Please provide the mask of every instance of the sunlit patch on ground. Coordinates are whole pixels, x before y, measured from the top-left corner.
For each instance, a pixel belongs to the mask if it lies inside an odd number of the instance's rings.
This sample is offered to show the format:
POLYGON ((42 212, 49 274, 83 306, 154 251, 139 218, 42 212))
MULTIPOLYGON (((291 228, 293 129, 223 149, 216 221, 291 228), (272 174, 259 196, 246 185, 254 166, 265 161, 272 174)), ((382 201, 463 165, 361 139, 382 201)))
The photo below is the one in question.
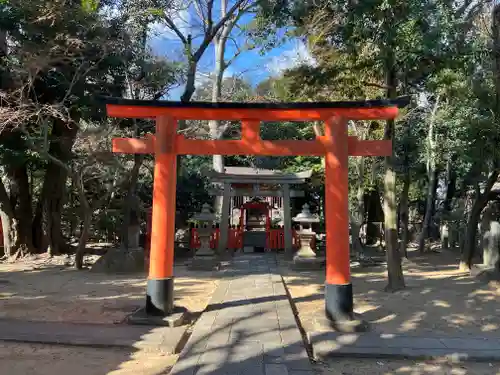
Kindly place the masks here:
MULTIPOLYGON (((78 271, 64 265, 65 257, 55 257, 51 260, 42 257, 34 259, 28 259, 15 263, 0 263, 0 278, 9 282, 2 286, 0 297, 0 318, 12 318, 30 320, 101 323, 113 323, 121 321, 129 314, 143 305, 146 285, 146 275, 141 273, 129 275, 112 275, 95 273, 83 270, 78 271)), ((175 302, 197 313, 204 309, 217 285, 218 279, 210 273, 188 271, 185 266, 181 265, 175 268, 175 302)))
POLYGON ((318 374, 325 375, 418 375, 500 375, 500 365, 492 363, 478 363, 456 364, 443 361, 420 361, 398 360, 352 359, 335 359, 318 366, 318 374))
MULTIPOLYGON (((383 291, 386 281, 386 270, 384 265, 367 268, 352 268, 352 280, 355 297, 355 312, 361 314, 363 318, 371 322, 373 329, 383 332, 418 334, 475 335, 481 336, 496 335, 495 327, 500 327, 500 290, 495 283, 487 284, 458 270, 458 255, 449 252, 420 255, 410 255, 410 260, 403 263, 407 289, 394 293, 387 293, 383 291)), ((295 302, 302 322, 306 330, 320 330, 324 329, 324 303, 323 295, 324 271, 298 273, 284 267, 285 280, 295 302)))

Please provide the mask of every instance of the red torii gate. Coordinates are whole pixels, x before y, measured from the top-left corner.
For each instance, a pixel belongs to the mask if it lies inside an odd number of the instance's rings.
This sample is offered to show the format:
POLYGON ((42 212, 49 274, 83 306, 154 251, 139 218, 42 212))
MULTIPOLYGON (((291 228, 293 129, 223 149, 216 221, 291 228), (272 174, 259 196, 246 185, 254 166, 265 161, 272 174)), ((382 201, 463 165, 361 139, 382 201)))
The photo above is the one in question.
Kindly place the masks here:
POLYGON ((143 139, 127 138, 113 138, 113 153, 155 153, 152 225, 149 274, 147 285, 146 311, 148 315, 167 316, 173 312, 173 269, 176 197, 177 155, 224 155, 321 156, 325 157, 326 280, 325 285, 325 305, 327 317, 336 322, 353 319, 353 292, 350 278, 348 192, 348 156, 388 156, 392 154, 392 142, 387 140, 371 140, 363 141, 347 135, 347 120, 377 120, 394 119, 398 113, 398 108, 407 105, 408 97, 389 101, 385 100, 311 103, 226 103, 146 101, 106 98, 107 112, 110 117, 131 118, 148 118, 156 120, 156 134, 143 139), (203 140, 187 139, 182 135, 177 134, 177 120, 241 120, 241 140, 203 140), (325 133, 314 140, 295 140, 265 141, 260 138, 260 121, 325 121, 325 133))

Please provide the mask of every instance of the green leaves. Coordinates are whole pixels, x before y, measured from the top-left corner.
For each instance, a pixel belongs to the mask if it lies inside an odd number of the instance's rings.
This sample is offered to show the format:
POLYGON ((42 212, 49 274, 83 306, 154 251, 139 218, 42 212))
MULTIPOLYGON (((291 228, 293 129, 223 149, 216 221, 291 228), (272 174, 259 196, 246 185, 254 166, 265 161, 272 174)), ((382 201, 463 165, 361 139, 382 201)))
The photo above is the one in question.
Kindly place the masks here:
POLYGON ((93 13, 97 11, 99 6, 100 0, 81 0, 81 5, 83 10, 87 13, 93 13))
POLYGON ((160 8, 150 8, 146 11, 151 15, 161 17, 164 15, 164 10, 160 8))

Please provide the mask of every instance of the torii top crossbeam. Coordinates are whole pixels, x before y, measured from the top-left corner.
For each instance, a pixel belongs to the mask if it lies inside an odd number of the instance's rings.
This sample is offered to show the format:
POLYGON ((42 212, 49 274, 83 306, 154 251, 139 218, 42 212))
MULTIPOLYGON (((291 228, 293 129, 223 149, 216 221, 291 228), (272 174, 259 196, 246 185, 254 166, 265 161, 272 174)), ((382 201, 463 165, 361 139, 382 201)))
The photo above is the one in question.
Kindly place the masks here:
MULTIPOLYGON (((392 101, 384 100, 345 102, 289 103, 225 103, 150 101, 129 100, 111 98, 106 99, 108 115, 112 117, 133 118, 157 118, 165 116, 177 120, 242 120, 241 140, 205 140, 187 139, 181 135, 177 135, 175 153, 179 155, 195 154, 200 155, 247 155, 302 156, 324 156, 328 141, 325 137, 319 136, 314 140, 310 141, 299 140, 267 141, 260 139, 259 129, 261 121, 325 121, 332 117, 339 117, 348 120, 370 120, 395 118, 399 107, 407 104, 408 98, 400 98, 392 101)), ((389 141, 359 141, 354 137, 348 137, 348 151, 350 156, 368 156, 385 155, 393 149, 389 141)), ((154 153, 155 137, 150 136, 142 140, 122 138, 113 139, 113 151, 124 153, 154 153)))
POLYGON ((146 309, 147 313, 169 315, 173 309, 173 254, 175 234, 176 165, 177 155, 187 154, 202 155, 260 155, 291 156, 300 155, 321 156, 325 158, 326 277, 325 296, 327 316, 335 321, 352 318, 353 304, 352 286, 350 282, 348 194, 348 156, 388 156, 392 154, 392 144, 390 140, 363 141, 347 135, 347 120, 381 120, 394 119, 398 113, 398 108, 408 105, 409 97, 392 100, 382 100, 339 102, 293 103, 225 103, 150 101, 142 101, 106 98, 107 112, 110 117, 156 119, 156 134, 143 139, 123 138, 113 139, 113 151, 120 153, 155 153, 155 164, 150 259, 146 309), (177 120, 241 120, 241 140, 209 140, 187 139, 177 133, 177 120), (261 121, 324 121, 324 134, 313 140, 297 140, 265 141, 260 138, 261 121))

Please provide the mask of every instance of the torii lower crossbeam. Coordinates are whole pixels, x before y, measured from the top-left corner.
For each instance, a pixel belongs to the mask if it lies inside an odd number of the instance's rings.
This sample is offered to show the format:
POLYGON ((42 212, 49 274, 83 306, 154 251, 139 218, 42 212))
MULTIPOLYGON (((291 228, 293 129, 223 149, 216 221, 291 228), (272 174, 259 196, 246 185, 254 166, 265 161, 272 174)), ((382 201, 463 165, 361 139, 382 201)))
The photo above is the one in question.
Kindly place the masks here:
POLYGON ((347 135, 347 120, 377 120, 392 119, 397 116, 398 108, 407 104, 407 99, 403 98, 392 101, 379 101, 271 104, 267 103, 189 103, 154 101, 135 101, 111 98, 107 100, 107 114, 114 117, 156 118, 156 134, 143 139, 117 138, 113 140, 113 153, 155 153, 155 163, 152 227, 150 251, 150 265, 147 290, 146 308, 147 314, 167 316, 173 312, 173 266, 176 198, 176 156, 189 154, 200 155, 263 155, 284 156, 305 155, 325 157, 325 175, 326 267, 325 300, 326 315, 332 320, 338 322, 353 319, 353 292, 350 278, 348 192, 348 156, 387 156, 392 154, 392 141, 362 141, 347 135), (177 134, 177 120, 242 120, 241 140, 191 140, 177 134), (260 121, 319 121, 325 122, 325 134, 311 141, 265 141, 260 138, 260 121))

